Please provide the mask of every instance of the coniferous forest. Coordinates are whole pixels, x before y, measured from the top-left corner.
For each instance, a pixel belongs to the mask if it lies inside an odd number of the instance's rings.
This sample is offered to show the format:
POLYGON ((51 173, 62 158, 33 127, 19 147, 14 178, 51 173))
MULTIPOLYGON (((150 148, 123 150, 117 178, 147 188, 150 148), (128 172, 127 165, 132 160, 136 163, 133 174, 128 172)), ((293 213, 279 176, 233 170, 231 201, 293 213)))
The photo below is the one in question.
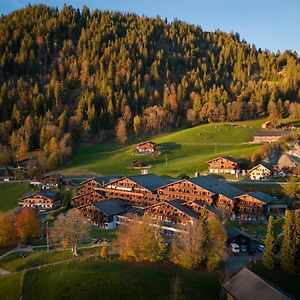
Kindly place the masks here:
POLYGON ((237 33, 205 32, 200 27, 176 20, 172 21, 159 18, 150 18, 114 12, 90 11, 86 6, 80 11, 66 5, 61 11, 44 6, 29 6, 0 18, 0 164, 9 163, 27 157, 29 151, 41 150, 45 164, 50 168, 58 166, 71 155, 73 143, 95 141, 99 142, 112 133, 116 135, 120 142, 126 142, 127 136, 132 134, 146 136, 171 129, 211 122, 233 121, 259 118, 270 115, 276 118, 285 117, 300 118, 300 63, 298 55, 290 51, 274 53, 262 50, 241 40, 237 33))

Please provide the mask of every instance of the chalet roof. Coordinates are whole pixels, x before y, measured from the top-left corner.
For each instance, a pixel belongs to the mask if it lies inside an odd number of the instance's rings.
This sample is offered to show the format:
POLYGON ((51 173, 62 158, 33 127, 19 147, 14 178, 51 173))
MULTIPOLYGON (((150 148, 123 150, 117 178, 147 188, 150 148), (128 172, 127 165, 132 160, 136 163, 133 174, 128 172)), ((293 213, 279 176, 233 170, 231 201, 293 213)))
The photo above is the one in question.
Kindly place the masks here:
POLYGON ((234 158, 230 156, 221 156, 223 157, 218 157, 208 161, 205 163, 211 163, 209 162, 215 161, 219 159, 224 159, 234 163, 238 163, 237 164, 241 162, 239 160, 234 158))
POLYGON ((44 190, 42 191, 26 192, 23 197, 22 199, 23 199, 34 196, 35 195, 44 197, 55 201, 58 200, 59 196, 56 191, 51 191, 47 190, 47 191, 44 190))
POLYGON ((261 201, 267 204, 273 202, 274 202, 274 198, 271 196, 260 191, 255 191, 248 194, 248 195, 261 201))
POLYGON ((223 181, 218 180, 210 176, 200 176, 202 177, 186 179, 189 181, 213 193, 223 195, 233 200, 235 200, 234 198, 245 193, 245 192, 237 188, 230 185, 223 181))
POLYGON ((273 167, 270 165, 266 163, 261 163, 255 166, 249 170, 247 171, 250 172, 251 172, 258 168, 260 166, 262 166, 271 171, 273 170, 273 167))
POLYGON ((64 179, 64 175, 60 174, 50 174, 42 176, 38 179, 42 180, 50 177, 53 178, 54 178, 58 180, 62 180, 64 179))
POLYGON ((156 145, 156 143, 151 141, 148 141, 140 143, 136 146, 141 146, 146 144, 150 144, 154 146, 156 145))
POLYGON ((295 167, 298 162, 296 158, 289 154, 285 153, 283 154, 282 154, 278 161, 278 167, 282 169, 282 168, 286 167, 290 167, 291 168, 295 167))
POLYGON ((148 190, 152 192, 153 191, 161 187, 177 181, 179 180, 170 179, 153 174, 145 174, 147 175, 128 176, 127 178, 131 180, 137 184, 148 190))
POLYGON ((283 136, 288 135, 292 132, 288 130, 274 130, 272 131, 259 131, 254 134, 254 136, 264 137, 264 136, 268 137, 272 136, 271 137, 283 136))
POLYGON ((207 210, 208 211, 214 214, 215 215, 222 215, 222 214, 221 210, 217 208, 212 206, 207 203, 200 200, 196 200, 192 201, 188 201, 187 203, 189 203, 193 202, 202 207, 205 207, 207 210))
POLYGON ((95 207, 97 210, 101 211, 104 215, 109 216, 113 216, 115 215, 127 213, 131 211, 132 209, 131 205, 126 202, 119 199, 107 199, 100 202, 93 202, 91 205, 95 207))
POLYGON ((250 239, 251 240, 255 240, 253 241, 257 240, 254 238, 249 234, 241 230, 236 227, 231 227, 226 229, 227 233, 227 237, 229 240, 235 238, 237 236, 242 235, 250 239))
POLYGON ((102 185, 104 185, 111 182, 119 179, 124 177, 124 175, 118 174, 114 175, 102 176, 91 178, 90 178, 80 183, 82 184, 86 183, 92 180, 93 180, 102 185))
POLYGON ((98 196, 102 196, 104 198, 102 194, 101 195, 100 191, 94 189, 91 191, 89 191, 86 193, 74 196, 72 199, 73 200, 81 197, 84 196, 88 195, 92 193, 96 193, 100 195, 98 196))
POLYGON ((170 205, 187 215, 193 218, 197 218, 198 220, 199 214, 194 211, 191 209, 183 205, 187 202, 185 201, 180 199, 176 199, 176 200, 167 201, 166 203, 170 205))
POLYGON ((243 300, 261 299, 268 300, 287 300, 292 298, 288 296, 281 291, 276 287, 270 284, 262 278, 257 275, 248 269, 244 268, 223 285, 224 289, 231 295, 232 295, 234 299, 243 300))

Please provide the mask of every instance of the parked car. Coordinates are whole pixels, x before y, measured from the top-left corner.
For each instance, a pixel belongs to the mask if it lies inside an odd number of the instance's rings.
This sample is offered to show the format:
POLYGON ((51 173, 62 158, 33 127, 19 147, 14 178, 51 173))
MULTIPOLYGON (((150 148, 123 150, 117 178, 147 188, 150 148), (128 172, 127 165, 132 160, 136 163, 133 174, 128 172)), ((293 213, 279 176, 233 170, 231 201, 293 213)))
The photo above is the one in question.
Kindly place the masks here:
POLYGON ((240 252, 240 248, 238 244, 234 243, 230 243, 229 246, 229 250, 230 248, 231 253, 235 254, 239 254, 240 252))
POLYGON ((256 251, 254 248, 250 248, 248 252, 248 255, 253 255, 257 252, 256 251))
POLYGON ((257 248, 260 252, 263 252, 265 250, 265 246, 261 244, 259 244, 258 243, 257 248))
POLYGON ((247 246, 243 245, 240 245, 240 251, 244 253, 248 252, 247 251, 247 246))

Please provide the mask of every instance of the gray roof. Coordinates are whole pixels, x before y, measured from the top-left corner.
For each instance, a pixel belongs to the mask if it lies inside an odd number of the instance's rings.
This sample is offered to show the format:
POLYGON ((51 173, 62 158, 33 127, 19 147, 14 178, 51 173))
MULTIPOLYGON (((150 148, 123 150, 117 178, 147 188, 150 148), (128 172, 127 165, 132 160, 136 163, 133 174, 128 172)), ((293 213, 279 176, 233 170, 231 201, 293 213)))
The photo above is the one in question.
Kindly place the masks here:
POLYGON ((245 192, 237 188, 230 185, 223 181, 221 181, 210 176, 200 176, 202 177, 186 179, 189 181, 213 193, 223 195, 233 200, 235 200, 234 198, 240 195, 246 194, 245 193, 245 192))
POLYGON ((36 195, 37 195, 48 198, 49 199, 51 199, 55 201, 58 200, 59 196, 56 191, 51 191, 47 190, 49 191, 42 191, 26 192, 23 197, 24 198, 30 197, 36 195))
POLYGON ((197 218, 197 220, 199 216, 200 215, 191 209, 183 205, 187 202, 186 201, 178 199, 175 200, 173 200, 166 202, 175 208, 179 210, 189 216, 193 218, 197 218))
POLYGON ((131 180, 137 184, 148 190, 152 192, 159 188, 174 182, 178 181, 179 180, 170 179, 153 174, 148 174, 146 175, 130 176, 126 177, 131 180))
POLYGON ((228 239, 231 239, 236 237, 237 236, 242 235, 252 240, 257 240, 254 238, 249 234, 235 227, 231 227, 226 229, 228 239))
POLYGON ((288 135, 292 132, 291 131, 285 130, 274 130, 272 131, 259 131, 254 134, 254 136, 283 136, 288 135))
POLYGON ((97 210, 101 211, 104 215, 108 216, 112 216, 120 214, 123 214, 131 211, 132 209, 131 205, 126 202, 119 199, 108 199, 101 201, 97 202, 93 202, 91 205, 95 207, 97 210))
POLYGON ((271 196, 262 192, 258 191, 255 191, 250 193, 247 195, 251 195, 250 196, 259 200, 267 204, 273 202, 274 202, 274 198, 271 196))
POLYGON ((272 300, 287 300, 293 298, 286 295, 277 288, 266 281, 248 269, 244 268, 223 285, 224 289, 231 295, 232 295, 234 299, 241 300, 251 300, 255 299, 272 300))
POLYGON ((230 156, 219 156, 221 157, 217 157, 208 161, 207 162, 207 163, 220 159, 225 159, 232 162, 236 163, 240 163, 240 160, 234 158, 230 156))
POLYGON ((82 184, 87 182, 91 180, 93 180, 102 185, 104 185, 111 182, 119 179, 124 177, 124 175, 118 174, 114 175, 104 176, 102 176, 91 178, 88 179, 80 183, 82 184))

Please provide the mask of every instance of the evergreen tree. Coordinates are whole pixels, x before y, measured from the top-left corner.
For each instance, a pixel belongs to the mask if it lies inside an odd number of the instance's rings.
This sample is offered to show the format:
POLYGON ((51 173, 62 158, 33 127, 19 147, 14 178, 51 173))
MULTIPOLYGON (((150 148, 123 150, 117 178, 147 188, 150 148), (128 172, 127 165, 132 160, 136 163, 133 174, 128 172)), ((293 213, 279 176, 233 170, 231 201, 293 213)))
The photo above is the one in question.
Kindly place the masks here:
POLYGON ((274 269, 275 265, 274 251, 275 249, 275 242, 273 228, 273 218, 274 217, 270 216, 268 222, 266 239, 264 243, 265 245, 265 250, 263 254, 263 264, 266 268, 270 270, 274 269))

